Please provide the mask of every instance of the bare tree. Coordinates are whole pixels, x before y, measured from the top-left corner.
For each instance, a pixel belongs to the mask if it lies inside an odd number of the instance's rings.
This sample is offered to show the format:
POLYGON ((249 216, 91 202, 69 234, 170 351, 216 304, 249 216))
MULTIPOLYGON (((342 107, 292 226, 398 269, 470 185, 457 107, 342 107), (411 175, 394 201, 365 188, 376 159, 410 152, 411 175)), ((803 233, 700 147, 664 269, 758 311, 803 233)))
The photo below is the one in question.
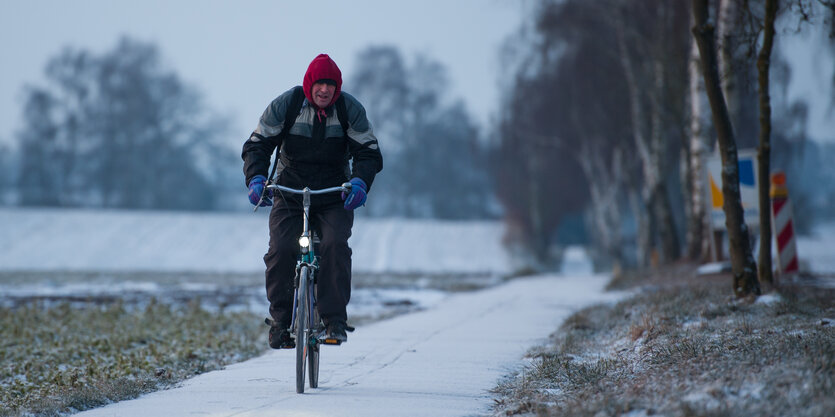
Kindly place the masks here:
POLYGON ((484 153, 479 141, 478 131, 461 101, 448 102, 448 85, 445 66, 426 56, 417 56, 413 64, 409 66, 398 49, 391 46, 372 46, 360 52, 358 58, 360 65, 347 90, 368 104, 369 117, 382 144, 389 168, 386 174, 375 181, 373 211, 370 215, 394 215, 407 217, 456 219, 469 218, 484 218, 491 215, 490 206, 492 191, 488 186, 488 176, 484 153))
POLYGON ((226 120, 203 109, 198 93, 183 83, 176 74, 164 69, 156 46, 122 38, 112 50, 99 55, 67 48, 48 62, 46 69, 47 87, 29 87, 26 91, 24 114, 26 129, 18 134, 22 158, 20 178, 21 204, 94 207, 178 209, 213 209, 216 194, 211 182, 212 173, 223 169, 222 165, 232 163, 234 154, 220 150, 219 139, 226 131, 226 120))
MULTIPOLYGON (((761 283, 772 284, 771 241, 772 235, 770 213, 770 198, 769 193, 772 147, 772 131, 771 68, 773 63, 772 53, 775 35, 775 21, 783 10, 796 17, 799 23, 810 22, 816 13, 815 0, 785 0, 783 8, 778 0, 769 0, 753 3, 745 1, 740 4, 726 0, 721 0, 719 8, 720 48, 720 57, 726 61, 720 65, 725 71, 723 78, 725 95, 737 98, 732 102, 739 102, 743 95, 740 88, 736 88, 730 80, 739 79, 755 65, 757 73, 758 126, 739 130, 748 131, 759 130, 759 142, 757 147, 759 218, 760 244, 758 264, 759 279, 761 283), (756 51, 756 62, 751 61, 756 51), (743 50, 742 54, 736 53, 737 50, 743 50)), ((740 121, 747 120, 741 108, 752 108, 739 103, 730 110, 731 115, 740 121)), ((785 117, 794 117, 796 111, 782 111, 785 117)), ((827 0, 819 0, 824 6, 831 7, 834 3, 827 0)), ((790 148, 788 153, 796 153, 790 148)))
MULTIPOLYGON (((652 258, 665 263, 676 259, 680 251, 678 229, 685 224, 688 259, 703 260, 708 253, 710 240, 704 176, 704 161, 713 138, 707 114, 708 104, 716 125, 715 97, 703 100, 705 76, 698 70, 705 65, 698 42, 684 29, 693 15, 686 2, 615 0, 588 2, 576 0, 554 0, 542 2, 533 17, 532 40, 522 55, 506 105, 507 114, 499 134, 504 144, 519 141, 514 151, 533 153, 527 158, 504 155, 507 164, 528 175, 541 169, 546 148, 532 145, 546 145, 576 159, 587 183, 590 201, 588 225, 601 249, 619 241, 610 231, 618 229, 609 222, 622 222, 597 205, 619 199, 621 220, 632 214, 637 225, 638 257, 645 266, 652 258), (618 110, 596 104, 602 101, 616 104, 618 110), (546 115, 538 115, 540 106, 552 110, 546 115), (616 155, 629 155, 621 167, 616 155), (619 193, 610 191, 615 183, 622 187, 619 193), (611 176, 615 166, 624 171, 611 176), (638 163, 637 173, 628 163, 638 163), (527 88, 536 82, 540 89, 527 88)), ((726 168, 732 151, 736 162, 737 144, 751 146, 756 142, 757 121, 753 68, 744 52, 750 41, 749 27, 757 21, 745 12, 753 5, 759 6, 763 3, 723 1, 703 6, 719 20, 719 36, 714 38, 714 62, 729 127, 718 131, 732 135, 732 149, 719 145, 726 168)), ((502 194, 506 206, 510 200, 531 202, 530 211, 511 206, 515 227, 525 230, 541 227, 548 212, 540 209, 543 189, 542 183, 526 184, 529 197, 506 198, 513 193, 502 194)), ((776 111, 784 125, 775 132, 784 150, 789 138, 803 137, 795 132, 804 106, 794 104, 786 111, 776 111)), ((520 173, 502 173, 508 182, 520 173)), ((751 243, 746 240, 749 256, 751 243)))
POLYGON ((32 88, 27 91, 24 106, 24 124, 29 127, 22 131, 18 136, 20 143, 21 160, 19 182, 18 186, 20 190, 20 204, 28 206, 56 206, 61 205, 61 199, 66 198, 66 194, 50 191, 63 189, 67 182, 71 181, 73 173, 62 172, 60 168, 64 160, 74 156, 75 150, 67 148, 58 137, 59 133, 58 127, 50 123, 44 123, 43 119, 56 113, 56 104, 50 95, 45 91, 32 88))
POLYGON ((9 204, 10 196, 12 189, 11 179, 13 175, 13 169, 11 168, 12 156, 12 150, 10 150, 8 146, 3 143, 4 141, 2 137, 0 137, 0 206, 9 204))
POLYGON ((549 258, 549 252, 556 230, 562 220, 570 213, 578 211, 588 202, 588 189, 585 177, 572 150, 572 140, 580 139, 560 135, 561 129, 556 126, 568 112, 555 111, 552 96, 539 94, 540 91, 566 91, 566 84, 555 84, 567 81, 553 78, 553 74, 542 74, 534 80, 518 80, 505 116, 500 125, 501 142, 493 154, 494 178, 497 189, 497 195, 504 209, 509 232, 506 243, 518 245, 523 252, 533 254, 533 261, 543 266, 555 260, 549 258))
POLYGON ((705 163, 709 147, 703 116, 704 101, 703 103, 704 89, 703 81, 699 68, 699 50, 694 38, 691 45, 688 69, 689 89, 689 110, 690 118, 688 144, 684 147, 685 155, 686 182, 685 193, 687 217, 686 238, 686 254, 689 259, 699 261, 707 258, 710 248, 710 229, 706 198, 707 192, 704 175, 705 169, 705 163))
MULTIPOLYGON (((549 144, 560 151, 560 158, 568 156, 573 158, 588 185, 590 229, 602 252, 623 260, 623 222, 631 214, 638 223, 639 258, 644 266, 650 263, 651 253, 658 253, 660 262, 669 262, 681 256, 674 197, 680 197, 677 164, 686 133, 684 111, 687 89, 686 74, 688 34, 675 28, 686 26, 687 8, 680 4, 666 2, 610 1, 588 2, 571 0, 544 2, 536 12, 535 42, 517 75, 511 96, 523 96, 525 100, 507 100, 508 124, 514 128, 502 133, 505 143, 517 134, 519 142, 549 144), (536 84, 539 88, 527 90, 528 84, 536 84), (549 112, 538 117, 542 106, 549 112)), ((518 148, 533 153, 518 162, 531 173, 541 166, 542 148, 529 146, 518 148)), ((532 225, 541 224, 542 210, 521 211, 532 225)), ((529 185, 531 196, 543 189, 535 183, 529 185)), ((575 188, 555 189, 563 193, 575 188)))
MULTIPOLYGON (((738 115, 741 99, 741 93, 738 82, 739 74, 736 68, 742 66, 738 57, 739 30, 737 24, 740 20, 740 2, 736 0, 717 0, 716 36, 717 55, 720 72, 722 89, 731 117, 732 123, 734 123, 734 117, 738 115)), ((739 125, 740 121, 736 120, 735 125, 739 125)))
POLYGON ((744 222, 739 190, 738 158, 732 123, 722 90, 718 67, 714 24, 709 23, 709 0, 693 0, 694 25, 692 30, 699 47, 701 64, 706 89, 712 112, 714 125, 717 132, 723 168, 722 172, 724 209, 730 243, 729 250, 734 279, 733 290, 738 297, 761 293, 757 276, 757 266, 753 258, 747 227, 744 222))
POLYGON ((771 255, 771 227, 769 186, 770 182, 771 126, 771 105, 769 89, 770 78, 769 74, 771 57, 775 33, 775 20, 779 6, 777 0, 765 0, 765 20, 762 46, 757 59, 757 63, 759 86, 760 142, 758 152, 759 198, 760 214, 759 219, 761 240, 758 261, 760 282, 770 285, 773 285, 771 255))
POLYGON ((642 161, 643 177, 642 197, 646 212, 645 227, 640 239, 644 254, 643 265, 649 264, 647 257, 652 251, 654 236, 659 236, 661 262, 670 262, 680 257, 680 246, 670 199, 668 175, 671 171, 670 154, 673 145, 680 146, 683 142, 683 105, 686 99, 686 84, 680 75, 686 68, 686 36, 677 36, 676 27, 682 25, 688 17, 686 10, 679 2, 663 2, 653 3, 641 2, 630 7, 620 7, 620 18, 617 24, 617 42, 621 66, 629 91, 629 107, 632 117, 631 125, 638 155, 642 161), (673 134, 682 137, 682 142, 670 141, 673 134))
POLYGON ((578 138, 576 145, 569 146, 571 153, 578 162, 588 183, 590 202, 586 212, 588 229, 593 246, 591 252, 596 266, 627 267, 632 261, 624 246, 623 224, 629 213, 622 209, 626 204, 629 189, 636 187, 630 180, 628 173, 636 172, 637 162, 625 156, 634 153, 635 145, 633 141, 628 140, 630 119, 627 112, 622 111, 627 102, 628 90, 623 78, 613 76, 611 69, 618 67, 618 55, 611 45, 615 40, 616 34, 609 19, 600 13, 602 9, 585 5, 574 10, 566 10, 566 20, 583 22, 569 29, 564 24, 555 25, 572 34, 568 36, 576 41, 573 45, 566 45, 560 60, 559 69, 561 76, 569 80, 561 95, 566 104, 567 122, 562 128, 569 136, 578 138), (600 94, 605 92, 605 100, 600 94))
POLYGON ((604 159, 605 154, 594 147, 599 141, 590 141, 584 143, 581 147, 578 158, 584 174, 589 178, 596 177, 596 181, 590 181, 589 188, 591 203, 589 208, 593 234, 597 248, 603 251, 602 256, 594 256, 595 265, 611 263, 616 267, 625 267, 627 262, 623 244, 623 237, 620 230, 624 221, 620 206, 624 200, 622 172, 626 171, 622 149, 614 149, 611 163, 607 163, 604 159))

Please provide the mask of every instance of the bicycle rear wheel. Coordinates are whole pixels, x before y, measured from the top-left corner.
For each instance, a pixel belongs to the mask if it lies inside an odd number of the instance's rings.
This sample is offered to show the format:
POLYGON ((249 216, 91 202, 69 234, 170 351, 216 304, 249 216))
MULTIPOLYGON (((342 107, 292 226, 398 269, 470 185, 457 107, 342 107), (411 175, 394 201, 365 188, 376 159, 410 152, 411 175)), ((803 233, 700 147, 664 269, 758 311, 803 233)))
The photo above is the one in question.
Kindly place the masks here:
MULTIPOLYGON (((320 349, 318 343, 314 344, 311 343, 311 346, 308 354, 309 382, 310 388, 318 388, 319 365, 320 349)), ((315 286, 313 277, 310 277, 311 281, 310 286, 309 309, 311 318, 310 323, 311 332, 317 332, 321 321, 317 311, 315 292, 315 286)), ((312 334, 309 339, 313 339, 312 334)))
POLYGON ((306 359, 308 353, 309 345, 308 337, 309 331, 308 304, 309 298, 308 289, 309 270, 307 266, 302 266, 300 271, 296 317, 296 391, 300 394, 304 392, 306 359))

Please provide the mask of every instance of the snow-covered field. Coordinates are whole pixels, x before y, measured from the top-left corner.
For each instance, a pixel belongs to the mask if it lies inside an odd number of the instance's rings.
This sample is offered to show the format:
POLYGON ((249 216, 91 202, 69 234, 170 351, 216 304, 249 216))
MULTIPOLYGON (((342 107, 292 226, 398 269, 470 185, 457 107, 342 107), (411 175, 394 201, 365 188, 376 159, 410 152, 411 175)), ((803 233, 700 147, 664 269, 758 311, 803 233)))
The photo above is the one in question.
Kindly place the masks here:
MULTIPOLYGON (((262 256, 266 250, 268 238, 266 209, 255 213, 202 213, 90 210, 28 209, 0 208, 0 272, 94 273, 99 275, 109 273, 224 274, 260 274, 263 270, 262 256)), ((350 242, 353 249, 353 267, 356 274, 427 274, 499 276, 511 273, 518 267, 501 246, 502 224, 490 221, 460 222, 395 219, 357 219, 350 242)), ((835 222, 818 226, 811 236, 799 236, 797 242, 801 265, 807 270, 823 273, 835 273, 835 222)), ((587 260, 576 248, 566 253, 565 266, 571 273, 590 272, 587 260)))
MULTIPOLYGON (((0 209, 0 303, 9 304, 28 297, 55 299, 94 297, 102 299, 117 298, 138 303, 151 299, 173 302, 201 297, 205 308, 220 304, 245 309, 261 314, 267 312, 263 286, 263 255, 268 247, 267 211, 234 213, 199 213, 98 210, 0 209)), ((502 226, 497 222, 448 222, 394 219, 374 220, 357 219, 351 240, 355 285, 348 313, 359 320, 429 308, 446 296, 437 287, 455 287, 447 281, 455 280, 458 286, 482 287, 493 284, 512 271, 512 264, 500 244, 502 226), (387 284, 387 288, 375 288, 378 283, 387 284)))
MULTIPOLYGON (((268 247, 267 211, 234 213, 203 213, 91 210, 30 209, 0 208, 0 272, 48 273, 53 276, 86 274, 96 279, 111 273, 143 275, 161 274, 175 278, 185 276, 258 276, 264 269, 262 257, 268 247)), ((354 273, 360 275, 394 274, 415 276, 436 275, 502 276, 512 273, 518 266, 502 247, 503 225, 494 221, 450 221, 391 219, 357 219, 351 240, 354 273)), ((812 236, 798 236, 797 242, 801 265, 806 270, 822 273, 835 273, 835 222, 817 226, 812 236)), ((564 270, 569 273, 592 273, 582 250, 571 248, 565 254, 564 270)))
MULTIPOLYGON (((266 252, 268 237, 266 209, 255 213, 202 213, 33 209, 0 209, 0 270, 81 271, 128 271, 242 273, 263 271, 262 255, 266 252)), ((504 274, 513 266, 500 245, 502 226, 497 222, 452 222, 393 219, 373 220, 357 219, 350 242, 354 252, 353 263, 356 273, 437 273, 504 274)))
MULTIPOLYGON (((260 313, 266 310, 263 288, 263 255, 268 243, 267 211, 232 213, 204 213, 0 208, 0 304, 32 296, 46 298, 88 297, 133 299, 138 302, 152 298, 173 302, 198 296, 210 307, 215 303, 260 313)), ((356 317, 370 318, 431 307, 445 297, 440 285, 476 288, 495 284, 517 267, 501 246, 502 226, 498 221, 458 222, 394 219, 357 219, 351 241, 355 282, 349 313, 356 317)), ((835 275, 835 222, 818 227, 813 236, 798 236, 798 250, 803 269, 835 275)), ((591 276, 592 268, 582 248, 569 248, 564 257, 563 274, 591 276)))

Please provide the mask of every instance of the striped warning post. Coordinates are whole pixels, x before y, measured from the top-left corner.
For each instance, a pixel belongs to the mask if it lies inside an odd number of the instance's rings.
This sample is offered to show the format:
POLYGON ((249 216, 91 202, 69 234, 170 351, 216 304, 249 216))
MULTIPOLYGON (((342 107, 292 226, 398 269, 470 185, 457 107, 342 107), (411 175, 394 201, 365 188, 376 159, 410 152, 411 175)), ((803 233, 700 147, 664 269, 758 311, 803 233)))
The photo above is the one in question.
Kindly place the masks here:
POLYGON ((788 196, 785 173, 781 172, 777 172, 771 176, 771 188, 770 193, 772 205, 772 223, 774 230, 774 234, 777 245, 778 259, 777 265, 780 272, 785 274, 798 272, 799 268, 796 245, 792 221, 792 211, 790 202, 788 196))

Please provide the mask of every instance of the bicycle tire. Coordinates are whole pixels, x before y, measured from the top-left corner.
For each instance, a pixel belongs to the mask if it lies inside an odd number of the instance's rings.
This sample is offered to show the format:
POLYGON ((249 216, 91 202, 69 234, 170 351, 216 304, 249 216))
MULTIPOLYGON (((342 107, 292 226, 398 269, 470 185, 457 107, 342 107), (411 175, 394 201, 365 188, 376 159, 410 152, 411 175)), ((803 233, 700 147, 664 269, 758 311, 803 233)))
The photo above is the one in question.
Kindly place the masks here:
POLYGON ((308 337, 309 329, 308 306, 309 295, 308 294, 308 276, 309 272, 308 267, 302 266, 300 272, 297 306, 296 324, 296 391, 300 394, 304 393, 306 358, 309 347, 308 337))
MULTIPOLYGON (((319 365, 320 351, 318 343, 313 346, 311 346, 308 355, 308 366, 309 384, 310 388, 318 388, 319 365)), ((312 295, 309 298, 309 309, 312 320, 310 320, 310 327, 313 332, 317 331, 320 321, 315 300, 315 286, 312 282, 316 280, 311 278, 311 283, 309 286, 312 295)))

